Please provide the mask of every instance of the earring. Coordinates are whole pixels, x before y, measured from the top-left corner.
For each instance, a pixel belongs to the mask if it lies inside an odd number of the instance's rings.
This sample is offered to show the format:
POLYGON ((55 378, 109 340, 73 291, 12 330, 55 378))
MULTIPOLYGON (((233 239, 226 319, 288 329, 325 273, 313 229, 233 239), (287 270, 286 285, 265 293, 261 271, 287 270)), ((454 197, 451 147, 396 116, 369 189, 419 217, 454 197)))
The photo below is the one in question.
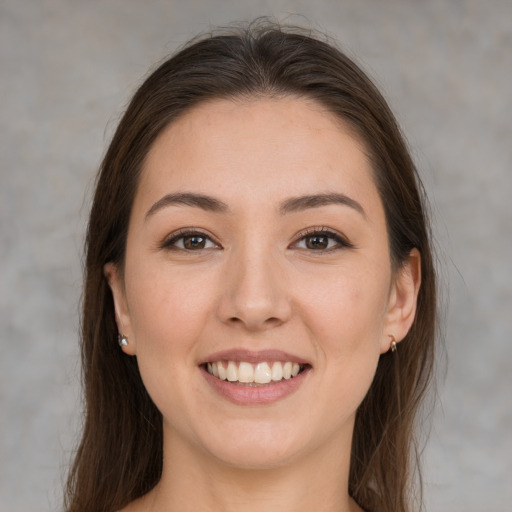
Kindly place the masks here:
POLYGON ((397 349, 397 344, 395 339, 393 335, 389 335, 391 339, 390 349, 392 353, 396 351, 397 349))
POLYGON ((118 343, 120 347, 124 347, 128 346, 128 340, 126 336, 120 333, 118 335, 118 343))

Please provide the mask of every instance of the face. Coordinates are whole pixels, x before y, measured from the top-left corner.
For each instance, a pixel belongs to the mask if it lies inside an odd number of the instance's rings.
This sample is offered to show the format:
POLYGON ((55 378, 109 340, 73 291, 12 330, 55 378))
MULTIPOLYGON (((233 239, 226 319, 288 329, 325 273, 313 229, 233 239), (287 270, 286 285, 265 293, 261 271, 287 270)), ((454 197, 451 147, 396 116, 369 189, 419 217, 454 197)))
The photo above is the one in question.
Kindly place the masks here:
POLYGON ((400 272, 391 271, 384 211, 363 147, 348 129, 316 103, 296 98, 234 101, 220 100, 200 105, 170 125, 155 142, 145 163, 130 219, 124 270, 110 263, 104 268, 114 295, 119 330, 129 338, 125 353, 136 356, 145 387, 163 416, 165 445, 232 465, 255 468, 271 467, 350 444, 355 414, 372 381, 380 354, 389 350, 392 334, 398 341, 405 335, 413 319, 418 282, 418 257, 413 254, 400 272))

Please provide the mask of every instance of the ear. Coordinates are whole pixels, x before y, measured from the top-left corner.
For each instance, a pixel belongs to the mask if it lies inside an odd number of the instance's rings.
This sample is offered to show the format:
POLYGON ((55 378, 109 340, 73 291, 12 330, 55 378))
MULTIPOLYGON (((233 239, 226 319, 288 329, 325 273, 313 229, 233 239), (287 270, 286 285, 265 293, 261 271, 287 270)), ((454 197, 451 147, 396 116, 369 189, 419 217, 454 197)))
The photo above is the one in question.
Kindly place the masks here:
POLYGON ((109 262, 103 266, 104 274, 107 280, 113 296, 116 320, 118 332, 126 337, 128 341, 128 345, 120 348, 128 355, 136 355, 136 344, 131 325, 130 317, 125 294, 124 284, 120 269, 115 263, 109 262))
POLYGON ((392 341, 400 342, 407 334, 412 325, 415 317, 417 304, 417 298, 421 283, 421 255, 415 247, 410 253, 408 258, 400 267, 396 272, 391 286, 381 346, 381 353, 387 352, 391 347, 392 341))

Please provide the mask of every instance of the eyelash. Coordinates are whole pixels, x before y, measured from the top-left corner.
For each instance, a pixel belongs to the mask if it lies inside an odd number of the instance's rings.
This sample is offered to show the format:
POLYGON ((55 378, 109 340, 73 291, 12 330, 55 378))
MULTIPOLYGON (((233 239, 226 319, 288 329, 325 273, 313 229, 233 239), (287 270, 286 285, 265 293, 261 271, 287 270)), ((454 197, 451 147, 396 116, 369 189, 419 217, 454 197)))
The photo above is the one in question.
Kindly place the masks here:
POLYGON ((335 246, 322 249, 312 249, 305 247, 301 249, 311 252, 325 253, 348 248, 354 248, 354 245, 350 243, 347 239, 335 231, 324 227, 312 227, 300 232, 297 236, 297 241, 292 244, 292 246, 297 246, 301 242, 308 238, 319 237, 324 237, 335 242, 335 246))
POLYGON ((220 247, 220 245, 211 238, 211 236, 197 229, 191 228, 185 228, 174 233, 171 237, 164 240, 160 247, 161 249, 174 250, 179 250, 189 252, 199 252, 202 250, 210 249, 213 247, 202 248, 195 251, 192 249, 188 249, 184 247, 178 247, 176 244, 179 240, 196 237, 198 238, 202 238, 214 244, 215 246, 220 247))
MULTIPOLYGON (((211 236, 199 230, 191 228, 185 228, 175 233, 169 238, 163 241, 160 245, 160 249, 175 250, 190 252, 197 252, 214 248, 220 248, 221 246, 211 238, 211 236), (193 237, 202 238, 214 244, 217 247, 206 247, 195 250, 184 247, 178 247, 176 244, 178 241, 193 237)), ((330 229, 323 227, 311 227, 299 233, 296 238, 296 241, 291 244, 290 247, 295 247, 301 242, 308 238, 319 237, 324 237, 335 242, 334 246, 321 249, 312 249, 307 247, 299 248, 309 252, 325 253, 334 251, 345 248, 353 248, 354 246, 338 233, 330 229)))

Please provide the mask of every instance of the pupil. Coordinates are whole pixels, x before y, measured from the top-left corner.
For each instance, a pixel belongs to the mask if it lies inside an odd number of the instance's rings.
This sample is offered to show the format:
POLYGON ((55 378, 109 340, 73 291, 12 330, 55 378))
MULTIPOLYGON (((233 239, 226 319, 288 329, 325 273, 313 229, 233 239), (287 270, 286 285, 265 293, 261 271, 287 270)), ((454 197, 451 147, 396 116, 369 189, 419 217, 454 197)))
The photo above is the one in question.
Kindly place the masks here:
POLYGON ((184 241, 184 244, 185 248, 190 249, 199 249, 204 248, 205 242, 205 238, 200 236, 192 236, 190 237, 186 237, 184 241))
POLYGON ((328 238, 325 236, 311 236, 313 237, 308 237, 307 242, 307 244, 308 248, 313 249, 323 249, 327 248, 328 244, 328 238))

